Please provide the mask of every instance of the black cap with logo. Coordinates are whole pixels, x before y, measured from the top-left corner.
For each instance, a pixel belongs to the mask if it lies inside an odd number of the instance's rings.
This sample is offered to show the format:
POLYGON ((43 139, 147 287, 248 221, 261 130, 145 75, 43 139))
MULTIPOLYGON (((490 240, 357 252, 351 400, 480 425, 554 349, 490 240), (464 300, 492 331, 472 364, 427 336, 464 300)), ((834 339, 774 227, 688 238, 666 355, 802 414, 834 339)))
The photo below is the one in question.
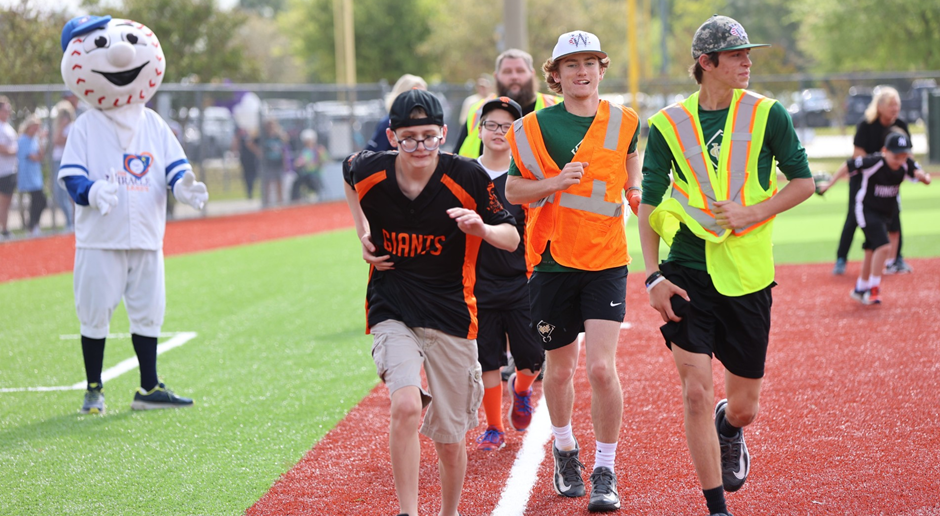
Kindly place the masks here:
POLYGON ((522 109, 518 103, 508 97, 503 96, 494 98, 484 103, 481 109, 481 118, 494 109, 503 109, 510 113, 514 120, 517 119, 522 118, 522 109))
POLYGON ((912 151, 912 143, 910 139, 907 135, 897 132, 890 132, 886 138, 885 144, 885 148, 892 153, 904 153, 912 151))
POLYGON ((404 92, 394 99, 389 115, 390 119, 390 129, 395 130, 402 127, 408 127, 424 125, 431 125, 444 126, 444 115, 441 103, 433 94, 425 90, 413 89, 404 92), (411 118, 411 114, 414 109, 421 107, 427 115, 421 118, 411 118))

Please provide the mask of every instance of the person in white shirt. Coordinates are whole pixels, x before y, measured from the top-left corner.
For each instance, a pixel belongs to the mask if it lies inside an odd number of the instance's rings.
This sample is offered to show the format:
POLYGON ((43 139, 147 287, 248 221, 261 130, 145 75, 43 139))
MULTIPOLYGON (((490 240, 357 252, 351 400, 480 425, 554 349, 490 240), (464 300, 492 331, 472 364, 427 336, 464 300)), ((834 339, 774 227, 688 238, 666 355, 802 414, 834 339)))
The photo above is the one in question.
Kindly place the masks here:
POLYGON ((12 200, 12 195, 15 189, 17 180, 16 168, 18 144, 16 131, 9 122, 12 111, 12 104, 6 96, 0 96, 0 239, 5 239, 10 237, 7 224, 9 210, 12 200))

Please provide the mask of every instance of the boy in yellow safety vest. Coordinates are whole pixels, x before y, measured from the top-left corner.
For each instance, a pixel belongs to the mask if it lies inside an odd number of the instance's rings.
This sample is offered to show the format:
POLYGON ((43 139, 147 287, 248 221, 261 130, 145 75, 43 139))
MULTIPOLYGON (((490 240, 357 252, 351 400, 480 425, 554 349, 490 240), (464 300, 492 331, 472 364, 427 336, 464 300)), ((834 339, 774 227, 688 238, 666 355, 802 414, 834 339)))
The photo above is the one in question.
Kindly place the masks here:
POLYGON ((742 429, 756 418, 768 342, 774 270, 770 241, 774 216, 797 205, 815 192, 805 152, 797 137, 786 109, 775 101, 747 91, 751 64, 749 48, 764 46, 750 43, 742 26, 731 18, 715 15, 695 32, 692 45, 693 74, 701 89, 686 100, 664 108, 650 119, 650 133, 643 165, 643 193, 638 218, 650 303, 666 323, 660 329, 673 355, 682 385, 687 444, 711 515, 729 515, 724 494, 741 488, 751 467, 742 429), (711 411, 715 396, 711 362, 713 353, 724 364, 726 397, 711 411), (789 181, 778 193, 773 165, 774 158, 789 181), (672 246, 664 263, 658 263, 660 239, 672 246), (671 197, 662 200, 671 182, 671 197))

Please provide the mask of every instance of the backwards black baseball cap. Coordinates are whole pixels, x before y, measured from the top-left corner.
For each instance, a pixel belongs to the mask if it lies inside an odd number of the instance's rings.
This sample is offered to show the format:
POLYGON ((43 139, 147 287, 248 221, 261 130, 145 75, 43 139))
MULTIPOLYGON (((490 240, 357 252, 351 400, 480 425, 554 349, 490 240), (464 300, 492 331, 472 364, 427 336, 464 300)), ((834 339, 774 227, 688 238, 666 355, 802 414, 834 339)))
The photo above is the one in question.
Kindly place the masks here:
POLYGON ((885 141, 885 148, 892 153, 907 153, 911 151, 913 146, 911 140, 907 135, 897 132, 890 132, 885 141))
POLYGON ((522 118, 522 110, 519 104, 515 101, 505 96, 494 98, 484 103, 481 109, 481 118, 494 109, 502 109, 510 113, 514 120, 517 119, 522 118))
POLYGON ((427 90, 413 89, 405 92, 396 97, 393 103, 389 114, 390 122, 389 126, 393 131, 399 128, 425 125, 431 125, 444 126, 444 117, 442 105, 436 97, 427 90), (422 108, 426 113, 426 117, 420 118, 410 118, 411 112, 418 107, 422 108))

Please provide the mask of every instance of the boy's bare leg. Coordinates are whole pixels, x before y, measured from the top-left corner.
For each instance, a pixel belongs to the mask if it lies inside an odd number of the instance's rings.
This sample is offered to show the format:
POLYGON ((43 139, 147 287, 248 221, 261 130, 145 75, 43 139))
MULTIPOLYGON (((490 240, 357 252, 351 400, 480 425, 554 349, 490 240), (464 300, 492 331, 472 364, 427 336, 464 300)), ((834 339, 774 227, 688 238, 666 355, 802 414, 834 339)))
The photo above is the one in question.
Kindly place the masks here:
POLYGON ((389 444, 395 487, 401 514, 418 515, 418 479, 420 460, 420 445, 418 432, 422 407, 420 391, 417 387, 409 386, 396 390, 391 396, 391 418, 389 434, 389 444))

